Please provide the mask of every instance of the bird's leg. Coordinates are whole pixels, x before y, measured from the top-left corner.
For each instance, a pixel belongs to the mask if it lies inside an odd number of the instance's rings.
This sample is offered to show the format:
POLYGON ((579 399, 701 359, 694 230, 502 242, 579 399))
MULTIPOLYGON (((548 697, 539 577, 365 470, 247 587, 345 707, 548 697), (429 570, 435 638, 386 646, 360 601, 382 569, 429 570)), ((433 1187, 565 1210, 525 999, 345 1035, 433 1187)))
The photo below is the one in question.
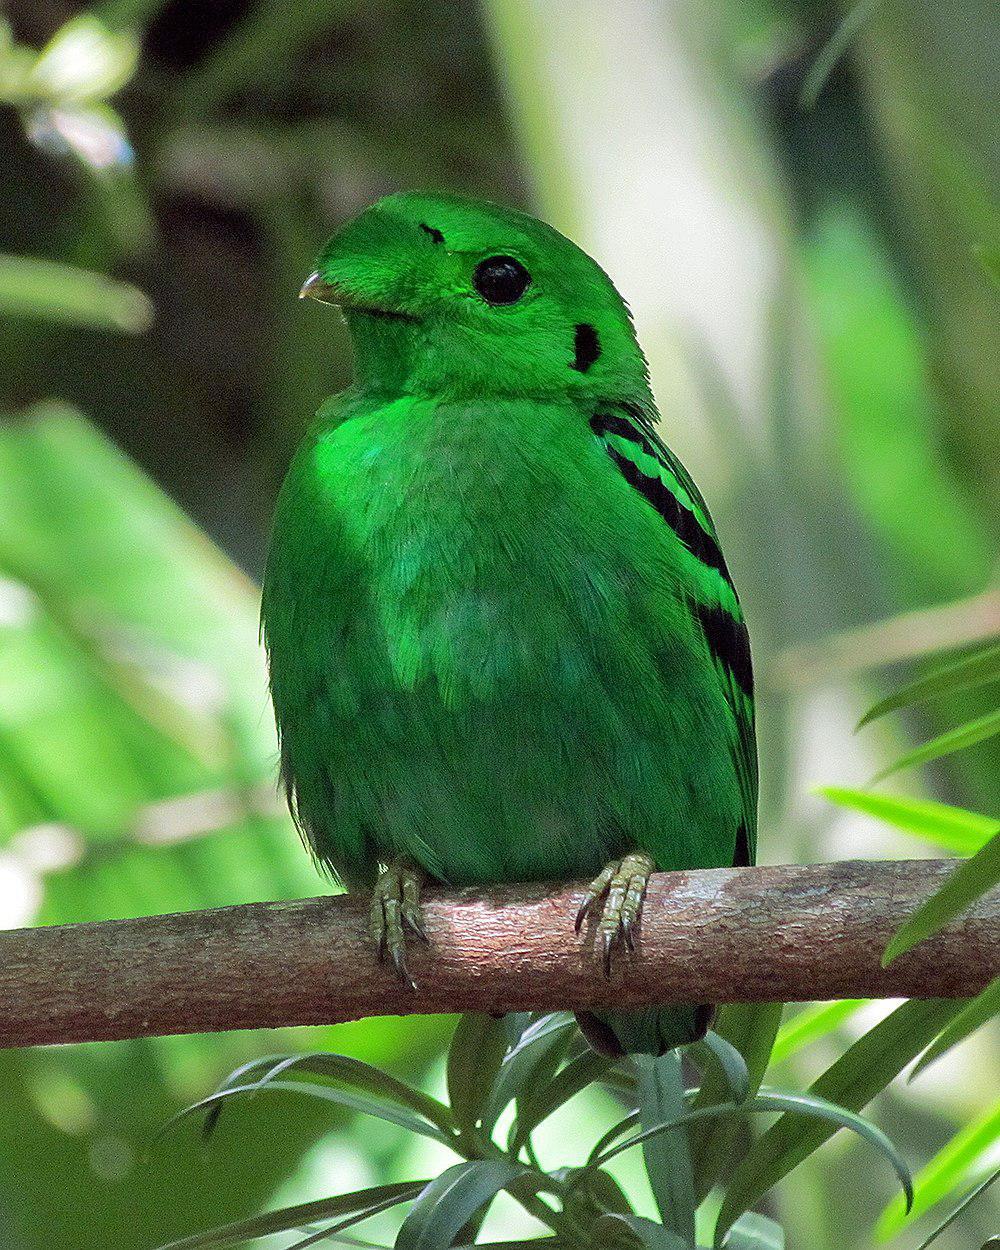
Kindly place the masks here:
POLYGON ((644 852, 635 852, 608 864, 589 886, 576 917, 575 929, 579 932, 587 915, 593 911, 601 900, 605 899, 598 924, 598 933, 601 943, 605 976, 610 978, 613 949, 622 942, 630 952, 635 950, 635 935, 649 879, 656 868, 652 858, 644 852))
POLYGON ((400 979, 411 989, 416 989, 416 985, 406 966, 404 925, 425 942, 429 941, 420 911, 420 891, 423 877, 421 872, 406 857, 398 857, 380 873, 373 891, 370 913, 370 928, 381 962, 388 955, 400 979))

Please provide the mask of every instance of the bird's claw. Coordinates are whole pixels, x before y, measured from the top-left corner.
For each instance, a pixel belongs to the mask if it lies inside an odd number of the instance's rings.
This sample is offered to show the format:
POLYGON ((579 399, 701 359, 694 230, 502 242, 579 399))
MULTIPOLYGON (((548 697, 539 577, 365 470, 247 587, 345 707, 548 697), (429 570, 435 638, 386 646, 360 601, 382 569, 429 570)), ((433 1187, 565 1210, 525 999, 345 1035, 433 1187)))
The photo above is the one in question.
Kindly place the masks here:
POLYGON ((398 859, 379 875, 372 896, 370 915, 371 933, 381 962, 390 959, 400 980, 412 990, 418 988, 406 965, 404 925, 424 943, 430 941, 421 916, 420 902, 421 874, 407 862, 398 859))
POLYGON ((605 978, 611 979, 613 953, 620 944, 629 952, 635 952, 639 920, 649 878, 656 866, 646 853, 636 852, 606 866, 589 887, 577 914, 575 928, 579 932, 587 915, 594 910, 601 899, 605 899, 598 926, 598 934, 605 978))

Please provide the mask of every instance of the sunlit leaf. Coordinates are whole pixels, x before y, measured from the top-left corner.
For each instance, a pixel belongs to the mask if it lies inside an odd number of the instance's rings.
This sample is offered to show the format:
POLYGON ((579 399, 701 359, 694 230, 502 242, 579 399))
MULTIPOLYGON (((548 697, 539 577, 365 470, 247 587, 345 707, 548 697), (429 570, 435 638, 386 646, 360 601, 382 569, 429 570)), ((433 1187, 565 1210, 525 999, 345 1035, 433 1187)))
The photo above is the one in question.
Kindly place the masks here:
MULTIPOLYGON (((937 1239, 977 1198, 994 1184, 1000 1177, 999 1168, 969 1191, 949 1214, 919 1245, 915 1250, 927 1250, 937 1239)), ((1000 1238, 990 1238, 984 1245, 982 1250, 1000 1250, 1000 1238)))
POLYGON ((910 1073, 909 1080, 914 1080, 930 1065, 981 1027, 1000 1015, 1000 978, 997 978, 979 995, 967 1003, 949 1023, 921 1056, 910 1073))
POLYGON ((448 1169, 428 1184, 420 1194, 400 1228, 395 1244, 396 1250, 449 1250, 457 1235, 471 1217, 514 1181, 528 1173, 528 1169, 509 1159, 486 1159, 459 1163, 448 1169))
POLYGON ((991 1108, 965 1125, 920 1171, 915 1179, 915 1201, 909 1213, 901 1203, 893 1202, 887 1206, 877 1225, 877 1236, 884 1241, 895 1236, 908 1221, 915 1220, 962 1185, 968 1183, 970 1172, 985 1154, 994 1148, 1000 1139, 1000 1103, 995 1103, 991 1108))
MULTIPOLYGON (((670 1133, 663 1133, 644 1139, 642 1146, 648 1179, 664 1227, 679 1237, 683 1243, 694 1244, 696 1200, 687 1133, 682 1129, 670 1133)), ((639 1070, 639 1102, 640 1120, 643 1130, 682 1118, 685 1110, 684 1088, 680 1055, 674 1050, 659 1058, 636 1056, 634 1060, 639 1070)))
POLYGON ((889 943, 882 959, 883 966, 887 966, 895 958, 937 931, 963 912, 982 895, 1000 882, 1000 834, 996 834, 971 858, 961 863, 938 890, 900 926, 889 943))
POLYGON ((1000 708, 947 732, 912 750, 873 777, 872 785, 898 772, 954 753, 980 743, 1000 734, 1000 708))
POLYGON ((838 787, 819 787, 816 792, 839 806, 870 815, 906 832, 927 840, 947 850, 963 856, 974 854, 1000 829, 1000 822, 995 818, 937 802, 881 795, 872 792, 838 787))
POLYGON ((957 693, 1000 680, 1000 643, 976 651, 941 667, 904 686, 869 709, 857 724, 858 729, 893 711, 943 695, 957 693))
POLYGON ((800 1010, 779 1030, 772 1052, 772 1066, 785 1061, 813 1042, 832 1033, 866 1004, 869 1000, 851 1000, 845 999, 811 1005, 800 1010))
POLYGON ((507 1051, 507 1036, 502 1020, 485 1013, 467 1013, 461 1017, 454 1031, 447 1058, 447 1084, 449 1099, 457 1126, 464 1131, 474 1130, 482 1116, 486 1103, 507 1051))
MULTIPOLYGON (((960 1004, 947 1000, 911 1000, 901 1005, 854 1043, 812 1086, 809 1093, 848 1113, 860 1111, 902 1071, 960 1008, 960 1004)), ((782 1115, 749 1149, 731 1178, 717 1228, 717 1236, 723 1235, 737 1218, 755 1205, 759 1198, 833 1135, 838 1126, 834 1118, 782 1115)))
POLYGON ((141 333, 151 325, 154 308, 147 296, 135 287, 100 274, 55 261, 0 254, 0 312, 9 316, 32 317, 96 328, 141 333))
POLYGON ((161 1247, 160 1250, 202 1250, 236 1244, 276 1233, 295 1229, 317 1222, 364 1210, 387 1202, 402 1203, 417 1196, 426 1187, 427 1181, 411 1181, 374 1187, 331 1198, 299 1204, 237 1222, 175 1241, 161 1247))

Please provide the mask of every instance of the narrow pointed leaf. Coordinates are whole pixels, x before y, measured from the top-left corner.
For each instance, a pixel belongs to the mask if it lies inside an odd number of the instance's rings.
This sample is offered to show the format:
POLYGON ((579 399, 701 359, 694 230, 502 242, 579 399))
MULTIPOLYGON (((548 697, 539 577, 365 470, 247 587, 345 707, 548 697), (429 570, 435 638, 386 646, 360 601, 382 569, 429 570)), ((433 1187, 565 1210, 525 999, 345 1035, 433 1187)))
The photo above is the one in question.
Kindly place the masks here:
POLYGON ((495 1018, 485 1013, 467 1013, 460 1018, 452 1038, 447 1061, 447 1084, 449 1099, 457 1126, 464 1131, 473 1130, 482 1117, 491 1091, 507 1051, 507 1035, 502 1018, 495 1018))
POLYGON ((772 1066, 785 1061, 819 1038, 827 1036, 864 1006, 869 1000, 845 1000, 815 1004, 800 1011, 779 1030, 772 1053, 772 1066))
MULTIPOLYGON (((811 1087, 810 1093, 844 1110, 858 1112, 895 1078, 962 1007, 952 1000, 911 1000, 903 1004, 856 1041, 811 1087)), ((828 1119, 783 1115, 748 1150, 730 1181, 717 1228, 718 1238, 765 1193, 835 1133, 837 1124, 828 1119)))
MULTIPOLYGON (((683 1243, 694 1245, 695 1237, 695 1192, 687 1132, 681 1127, 676 1132, 660 1134, 643 1141, 643 1154, 650 1186, 664 1227, 678 1236, 683 1243)), ((680 1056, 675 1050, 661 1057, 635 1056, 639 1074, 639 1099, 640 1121, 644 1130, 666 1122, 679 1120, 685 1113, 684 1088, 680 1056)))
POLYGON ((512 1127, 507 1149, 511 1154, 517 1155, 535 1128, 577 1094, 603 1077, 615 1061, 589 1050, 578 1056, 559 1071, 547 1085, 519 1100, 517 1117, 512 1127))
POLYGON ((997 978, 979 995, 964 1006, 957 1016, 953 1018, 921 1056, 909 1076, 910 1081, 916 1079, 926 1068, 985 1024, 1000 1016, 1000 978, 997 978))
POLYGON ((713 1065, 718 1065, 725 1079, 733 1099, 737 1102, 744 1101, 750 1094, 750 1077, 747 1063, 740 1051, 727 1040, 711 1029, 702 1041, 689 1048, 688 1053, 701 1071, 713 1065))
POLYGON ((844 15, 834 32, 819 52, 804 79, 799 98, 799 107, 807 111, 813 109, 827 81, 870 16, 877 0, 859 0, 844 15))
MULTIPOLYGON (((937 1239, 967 1208, 974 1201, 1000 1178, 1000 1169, 997 1169, 969 1191, 949 1214, 919 1245, 915 1250, 927 1250, 937 1239)), ((992 1238, 983 1245, 983 1250, 1000 1250, 1000 1238, 992 1238)))
POLYGON ((898 929, 888 945, 881 963, 886 966, 895 958, 940 929, 963 912, 982 895, 1000 883, 1000 833, 988 842, 971 858, 961 863, 942 886, 898 929))
POLYGON ((973 652, 935 670, 901 688, 869 709, 857 724, 858 729, 893 711, 943 695, 961 692, 1000 680, 1000 643, 973 652))
POLYGON ((608 1147, 630 1129, 639 1125, 640 1113, 637 1107, 605 1132, 592 1149, 587 1161, 588 1166, 600 1158, 604 1157, 608 1147))
POLYGON ((453 1245, 456 1236, 471 1217, 514 1180, 528 1173, 528 1169, 508 1159, 488 1159, 460 1163, 448 1169, 428 1184, 419 1196, 400 1228, 395 1244, 395 1250, 446 1250, 453 1245))
POLYGON ((351 1110, 385 1120, 407 1130, 447 1145, 451 1142, 450 1136, 421 1117, 396 1104, 379 1101, 372 1097, 309 1082, 272 1080, 263 1085, 256 1083, 224 1089, 194 1103, 171 1118, 159 1133, 160 1137, 182 1120, 202 1112, 208 1112, 228 1101, 260 1094, 265 1091, 297 1093, 333 1103, 351 1110))
MULTIPOLYGON (((634 1245, 643 1247, 647 1250, 692 1250, 693 1242, 689 1242, 652 1220, 640 1216, 610 1212, 596 1221, 593 1231, 613 1240, 615 1245, 634 1245)), ((609 1244, 601 1240, 597 1245, 609 1244)))
POLYGON ((724 1250, 785 1250, 785 1239, 784 1230, 775 1221, 757 1213, 746 1213, 735 1223, 725 1240, 724 1250))
MULTIPOLYGON (((767 1139, 768 1133, 791 1117, 818 1122, 823 1140, 840 1127, 849 1128, 882 1153, 890 1163, 900 1181, 908 1207, 912 1200, 912 1184, 907 1166, 887 1136, 873 1124, 859 1116, 818 1096, 774 1090, 763 1091, 740 1105, 732 1102, 694 1109, 673 1120, 652 1126, 608 1150, 574 1174, 572 1184, 579 1185, 595 1166, 602 1166, 624 1151, 701 1120, 719 1117, 738 1117, 750 1114, 781 1113, 782 1117, 754 1146, 767 1139)), ((716 1230, 716 1245, 721 1244, 723 1238, 746 1208, 735 1211, 734 1192, 732 1185, 723 1204, 716 1230)), ((761 1191, 771 1188, 768 1183, 761 1191)))
POLYGON ((382 1213, 398 1203, 392 1199, 388 1199, 355 1212, 333 1223, 315 1231, 288 1246, 285 1250, 309 1250, 320 1243, 328 1242, 338 1234, 342 1234, 345 1230, 365 1221, 375 1215, 382 1213))
POLYGON ((512 1100, 550 1080, 566 1053, 576 1029, 575 1019, 569 1013, 561 1012, 545 1016, 531 1024, 503 1060, 482 1116, 483 1129, 490 1131, 506 1107, 512 1100))
POLYGON ((1000 708, 983 716, 947 732, 909 752, 873 777, 872 784, 877 783, 898 772, 954 753, 990 739, 1000 733, 1000 708))
POLYGON ((906 1223, 916 1219, 961 1186, 968 1183, 971 1172, 987 1152, 992 1150, 1000 1139, 1000 1101, 981 1115, 964 1126, 921 1170, 916 1178, 915 1202, 908 1212, 901 1203, 893 1202, 887 1206, 876 1227, 877 1236, 884 1241, 895 1236, 906 1223))
MULTIPOLYGON (((727 1005, 719 1012, 712 1031, 733 1045, 742 1055, 747 1065, 750 1093, 755 1093, 764 1076, 783 1013, 783 1005, 779 1003, 727 1005)), ((702 1120, 690 1129, 689 1136, 697 1199, 702 1200, 716 1183, 731 1154, 737 1123, 728 1117, 702 1120)), ((699 1093, 694 1103, 694 1107, 705 1107, 729 1099, 728 1082, 721 1069, 705 1073, 699 1093)))
POLYGON ((158 1250, 204 1250, 236 1244, 363 1210, 385 1202, 401 1203, 416 1197, 426 1187, 427 1181, 410 1181, 370 1188, 335 1197, 299 1204, 236 1222, 171 1242, 158 1250))
POLYGON ((924 839, 961 856, 974 855, 1000 828, 1000 820, 942 803, 889 796, 838 787, 819 787, 816 792, 836 804, 875 817, 907 833, 924 839))
POLYGON ((346 1084, 415 1111, 445 1132, 450 1132, 454 1126, 449 1110, 443 1103, 372 1065, 349 1056, 326 1052, 316 1052, 302 1055, 286 1056, 259 1078, 258 1085, 263 1086, 280 1075, 300 1070, 346 1084))

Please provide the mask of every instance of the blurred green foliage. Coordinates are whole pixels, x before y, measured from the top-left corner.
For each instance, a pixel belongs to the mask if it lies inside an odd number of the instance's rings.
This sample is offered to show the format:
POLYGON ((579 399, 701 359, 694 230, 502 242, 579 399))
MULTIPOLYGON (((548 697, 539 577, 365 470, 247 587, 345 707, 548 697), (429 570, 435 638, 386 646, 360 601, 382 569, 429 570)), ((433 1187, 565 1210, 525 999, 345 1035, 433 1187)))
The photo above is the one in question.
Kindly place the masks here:
MULTIPOLYGON (((274 796, 274 746, 257 634, 255 588, 274 491, 293 443, 319 401, 350 375, 344 334, 293 298, 324 235, 380 193, 409 185, 453 188, 534 207, 594 251, 634 299, 671 437, 707 488, 746 603, 760 673, 764 857, 773 860, 906 851, 874 822, 837 821, 802 792, 818 780, 854 788, 910 746, 996 713, 995 688, 971 684, 892 712, 852 745, 849 729, 870 698, 897 688, 916 659, 1000 635, 997 553, 1000 458, 997 220, 995 13, 985 0, 878 0, 850 15, 821 0, 638 1, 609 9, 593 0, 272 4, 265 0, 108 0, 90 5, 10 0, 0 43, 0 827, 0 924, 64 922, 312 893, 322 888, 274 796), (690 260, 695 280, 675 276, 670 258, 690 260)), ((336 1029, 186 1038, 0 1055, 8 1109, 0 1121, 0 1238, 6 1248, 144 1247, 282 1203, 438 1173, 445 1164, 393 1130, 359 1132, 346 1110, 272 1098, 228 1110, 209 1145, 183 1134, 149 1147, 158 1125, 240 1063, 278 1049, 336 1049, 438 1085, 444 1021, 368 1022, 336 1029)), ((915 1167, 921 1232, 943 1219, 942 1199, 983 1179, 996 1162, 997 1033, 990 999, 972 1019, 955 1016, 938 1059, 912 1088, 880 1094, 877 1115, 915 1167)), ((862 1250, 892 1189, 842 1134, 784 1178, 770 1200, 794 1250, 862 1250)), ((975 852, 999 812, 997 739, 982 741, 903 777, 892 800, 873 792, 855 805, 954 853, 975 852)), ((915 1006, 887 1019, 878 1037, 902 1037, 864 1090, 838 1078, 857 1067, 867 1006, 794 1014, 779 1037, 779 1077, 860 1106, 925 1047, 946 1020, 915 1006)), ((538 1134, 534 1146, 556 1167, 572 1143, 616 1113, 612 1096, 589 1090, 538 1134)), ((966 1250, 997 1230, 995 1189, 966 1206, 934 1245, 966 1250)), ((747 1157, 760 1163, 797 1148, 780 1119, 747 1157)), ((896 1237, 901 1213, 890 1204, 877 1231, 896 1237)))

